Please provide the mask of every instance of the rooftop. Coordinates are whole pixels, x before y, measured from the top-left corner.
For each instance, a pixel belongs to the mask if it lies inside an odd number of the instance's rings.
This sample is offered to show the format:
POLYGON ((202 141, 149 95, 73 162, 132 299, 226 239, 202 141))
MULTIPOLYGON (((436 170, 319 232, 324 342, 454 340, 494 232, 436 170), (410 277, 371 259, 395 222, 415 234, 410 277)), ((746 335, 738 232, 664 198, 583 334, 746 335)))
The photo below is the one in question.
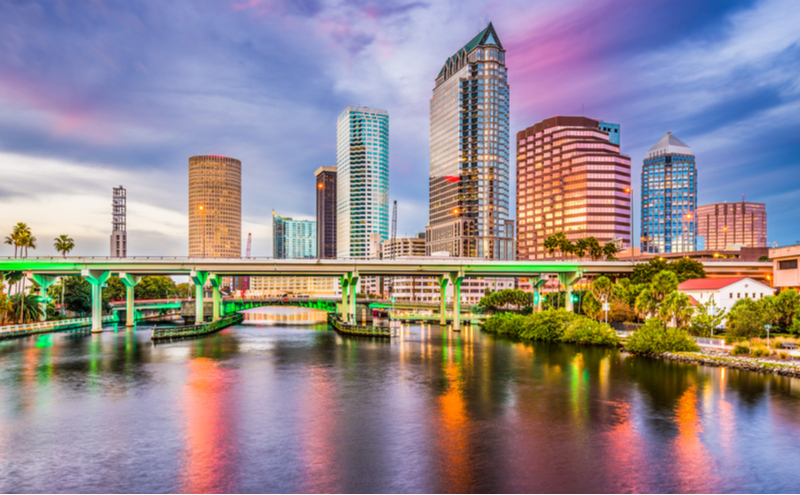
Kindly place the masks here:
MULTIPOLYGON (((716 278, 692 279, 684 282, 679 285, 678 289, 683 291, 696 290, 718 290, 750 277, 742 276, 736 276, 738 277, 716 278)), ((754 279, 753 282, 757 282, 754 279)))
POLYGON ((666 135, 648 151, 648 158, 660 155, 671 154, 685 154, 692 155, 691 148, 668 131, 666 135))

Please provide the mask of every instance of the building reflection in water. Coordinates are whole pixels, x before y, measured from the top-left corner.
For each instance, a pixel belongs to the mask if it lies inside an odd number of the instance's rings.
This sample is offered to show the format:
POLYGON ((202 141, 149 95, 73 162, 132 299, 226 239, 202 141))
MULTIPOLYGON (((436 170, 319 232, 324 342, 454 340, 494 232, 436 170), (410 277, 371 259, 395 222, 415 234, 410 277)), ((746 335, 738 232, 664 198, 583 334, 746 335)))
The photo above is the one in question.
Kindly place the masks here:
POLYGON ((337 420, 340 414, 336 400, 335 383, 325 369, 318 367, 309 369, 307 377, 308 382, 304 385, 304 392, 299 395, 301 402, 298 418, 303 426, 299 431, 301 472, 301 486, 298 491, 308 493, 337 493, 345 491, 341 485, 341 466, 336 462, 340 458, 336 441, 336 436, 341 426, 337 420))
POLYGON ((181 491, 190 493, 235 492, 238 485, 237 448, 237 432, 234 427, 236 419, 233 415, 237 398, 229 396, 234 387, 234 370, 221 366, 220 362, 206 357, 194 357, 187 363, 188 371, 184 388, 185 442, 185 451, 181 475, 181 491))
POLYGON ((673 443, 673 452, 675 463, 672 471, 675 475, 679 492, 709 492, 713 487, 718 485, 714 464, 701 438, 703 431, 702 422, 698 410, 698 386, 692 382, 686 389, 678 400, 675 410, 675 422, 678 428, 678 434, 673 443))

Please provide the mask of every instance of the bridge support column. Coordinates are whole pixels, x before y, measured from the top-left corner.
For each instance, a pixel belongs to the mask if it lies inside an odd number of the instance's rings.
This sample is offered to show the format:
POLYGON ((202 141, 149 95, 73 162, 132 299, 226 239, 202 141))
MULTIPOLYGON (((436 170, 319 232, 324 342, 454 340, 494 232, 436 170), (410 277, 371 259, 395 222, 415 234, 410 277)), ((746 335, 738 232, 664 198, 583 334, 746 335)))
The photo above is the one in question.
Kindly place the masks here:
POLYGON ((204 319, 204 298, 203 289, 209 275, 208 272, 201 272, 193 270, 190 275, 190 279, 195 285, 195 299, 196 309, 195 324, 202 324, 204 319))
POLYGON ((221 279, 217 274, 209 275, 209 282, 211 283, 213 300, 213 307, 212 318, 214 322, 220 319, 220 309, 221 295, 220 297, 221 279))
POLYGON ((448 276, 443 275, 437 278, 437 283, 440 289, 440 325, 445 327, 446 323, 446 290, 448 283, 448 276))
POLYGON ((92 291, 92 323, 91 332, 102 332, 102 287, 107 281, 110 275, 109 271, 83 269, 82 276, 90 283, 92 291))
POLYGON ((349 306, 348 296, 349 288, 349 282, 348 275, 347 274, 340 276, 340 285, 342 293, 342 300, 338 308, 339 312, 339 316, 342 321, 347 321, 348 310, 349 306))
POLYGON ((541 312, 543 308, 543 292, 542 288, 547 283, 547 279, 540 276, 536 276, 534 277, 530 277, 529 280, 533 288, 534 292, 534 298, 536 309, 536 311, 541 312))
POLYGON ((576 272, 560 273, 558 275, 560 283, 563 283, 566 289, 565 305, 567 310, 571 312, 574 311, 574 305, 572 301, 572 295, 573 287, 574 283, 580 279, 582 274, 580 271, 576 272))
POLYGON ((32 273, 29 272, 28 277, 39 285, 40 287, 41 308, 40 321, 46 321, 47 317, 47 289, 55 282, 56 278, 55 276, 32 273))
POLYGON ((120 280, 122 281, 126 288, 126 326, 131 327, 135 326, 135 310, 134 306, 135 294, 135 286, 141 281, 141 277, 127 273, 119 273, 118 275, 120 280))
POLYGON ((453 331, 460 331, 461 307, 460 289, 464 276, 463 270, 459 272, 452 272, 449 274, 449 278, 453 285, 453 331))
POLYGON ((350 287, 350 310, 351 322, 355 325, 357 318, 356 310, 357 304, 357 284, 359 279, 359 275, 357 271, 355 271, 350 273, 349 281, 350 287))

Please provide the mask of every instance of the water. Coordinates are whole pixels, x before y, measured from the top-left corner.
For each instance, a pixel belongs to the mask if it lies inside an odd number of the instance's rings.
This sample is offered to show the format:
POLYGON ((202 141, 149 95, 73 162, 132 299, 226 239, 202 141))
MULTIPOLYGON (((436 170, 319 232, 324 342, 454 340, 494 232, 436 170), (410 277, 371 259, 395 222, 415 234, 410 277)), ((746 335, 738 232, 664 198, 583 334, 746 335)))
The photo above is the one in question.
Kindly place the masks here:
POLYGON ((134 332, 109 330, 99 335, 60 333, 0 343, 0 492, 696 492, 797 492, 796 467, 800 461, 800 380, 626 356, 613 349, 511 342, 468 329, 460 334, 433 327, 406 327, 402 337, 391 342, 342 337, 321 326, 312 328, 245 325, 204 338, 152 346, 147 327, 134 332))

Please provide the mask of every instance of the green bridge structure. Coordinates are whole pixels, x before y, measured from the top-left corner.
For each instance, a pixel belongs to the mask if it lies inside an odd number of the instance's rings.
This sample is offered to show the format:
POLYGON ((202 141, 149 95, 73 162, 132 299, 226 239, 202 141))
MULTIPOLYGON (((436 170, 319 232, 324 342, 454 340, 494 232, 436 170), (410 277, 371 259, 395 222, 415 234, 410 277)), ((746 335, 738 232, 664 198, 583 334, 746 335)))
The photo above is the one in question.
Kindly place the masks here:
MULTIPOLYGON (((240 276, 262 277, 279 276, 338 277, 342 291, 342 301, 337 308, 337 314, 344 323, 354 323, 356 319, 356 286, 361 277, 383 276, 434 277, 440 289, 439 315, 444 323, 446 312, 446 288, 452 283, 453 315, 453 330, 460 330, 461 301, 460 292, 462 281, 468 277, 515 277, 528 279, 535 292, 539 292, 550 275, 556 275, 567 292, 567 309, 572 310, 572 286, 587 274, 630 274, 639 262, 611 260, 601 261, 503 261, 450 258, 414 260, 374 260, 352 259, 315 260, 301 259, 205 259, 170 257, 120 258, 54 257, 14 258, 0 258, 0 272, 21 271, 38 284, 43 295, 59 276, 81 276, 90 283, 92 291, 92 332, 102 332, 102 288, 110 276, 117 276, 126 287, 126 325, 135 325, 134 288, 145 275, 188 276, 195 285, 195 322, 205 322, 204 286, 210 285, 212 296, 212 321, 218 321, 229 308, 224 308, 220 291, 223 277, 240 276)), ((773 263, 735 260, 701 260, 709 277, 749 276, 760 280, 772 275, 773 263)), ((42 320, 46 319, 46 303, 42 302, 42 320)))

